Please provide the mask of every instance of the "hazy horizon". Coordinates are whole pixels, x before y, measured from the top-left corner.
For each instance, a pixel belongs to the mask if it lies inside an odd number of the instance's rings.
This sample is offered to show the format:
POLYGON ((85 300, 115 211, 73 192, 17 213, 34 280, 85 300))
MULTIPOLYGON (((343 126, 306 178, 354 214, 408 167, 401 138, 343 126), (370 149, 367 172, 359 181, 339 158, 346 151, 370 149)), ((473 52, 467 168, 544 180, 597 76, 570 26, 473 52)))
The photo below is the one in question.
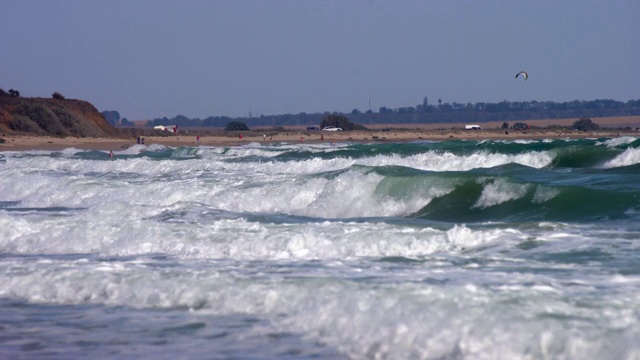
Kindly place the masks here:
POLYGON ((640 2, 628 0, 606 2, 587 0, 521 2, 503 1, 408 1, 399 3, 373 0, 351 1, 132 1, 24 1, 4 1, 0 20, 5 31, 0 32, 0 42, 8 51, 0 52, 0 89, 18 89, 23 96, 50 97, 53 92, 92 102, 100 111, 115 110, 131 121, 181 115, 199 119, 214 116, 240 117, 284 114, 365 111, 382 107, 394 108, 419 105, 426 95, 431 103, 466 103, 512 101, 558 101, 609 99, 624 101, 640 98, 640 84, 633 75, 640 53, 640 2), (515 79, 516 72, 528 71, 529 80, 515 79))

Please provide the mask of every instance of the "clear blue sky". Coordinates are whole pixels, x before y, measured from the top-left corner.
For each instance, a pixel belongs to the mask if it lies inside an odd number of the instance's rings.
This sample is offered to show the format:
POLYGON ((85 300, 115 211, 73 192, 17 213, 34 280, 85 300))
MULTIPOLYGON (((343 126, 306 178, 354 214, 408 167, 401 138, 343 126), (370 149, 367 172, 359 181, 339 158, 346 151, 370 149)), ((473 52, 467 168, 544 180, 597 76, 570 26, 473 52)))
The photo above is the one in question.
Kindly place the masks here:
POLYGON ((369 95, 373 111, 383 106, 392 108, 418 105, 426 95, 432 105, 440 98, 445 102, 554 101, 609 99, 624 101, 640 98, 640 81, 636 72, 640 62, 640 1, 636 0, 449 0, 425 1, 339 0, 333 1, 275 0, 253 1, 81 0, 0 0, 0 87, 6 91, 14 87, 24 96, 49 97, 55 90, 67 97, 90 101, 100 110, 116 110, 130 121, 182 114, 191 117, 264 115, 307 112, 367 110, 369 95), (513 77, 522 69, 530 74, 528 82, 513 77))

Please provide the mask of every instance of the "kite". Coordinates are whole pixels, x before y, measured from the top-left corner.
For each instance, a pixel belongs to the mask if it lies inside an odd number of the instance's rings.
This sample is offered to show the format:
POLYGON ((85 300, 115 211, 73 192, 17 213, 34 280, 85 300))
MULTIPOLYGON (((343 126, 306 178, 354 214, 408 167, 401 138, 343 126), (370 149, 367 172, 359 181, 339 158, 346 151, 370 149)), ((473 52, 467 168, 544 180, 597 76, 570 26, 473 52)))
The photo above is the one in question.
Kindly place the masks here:
POLYGON ((515 78, 518 78, 519 75, 522 75, 526 81, 528 79, 528 75, 527 72, 523 71, 520 71, 520 72, 516 74, 515 78))

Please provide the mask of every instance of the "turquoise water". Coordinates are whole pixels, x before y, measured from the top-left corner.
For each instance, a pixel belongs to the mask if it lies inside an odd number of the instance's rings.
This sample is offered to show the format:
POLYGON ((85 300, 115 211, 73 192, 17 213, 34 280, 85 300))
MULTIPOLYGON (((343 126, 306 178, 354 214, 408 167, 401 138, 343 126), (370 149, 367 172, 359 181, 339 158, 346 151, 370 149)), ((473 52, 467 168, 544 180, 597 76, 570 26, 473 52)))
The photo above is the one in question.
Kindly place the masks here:
POLYGON ((85 150, 0 152, 0 358, 288 358, 467 358, 471 359, 588 358, 640 359, 640 188, 640 139, 626 137, 610 139, 511 141, 463 141, 355 144, 251 144, 235 147, 172 148, 136 145, 109 158, 106 152, 85 150))

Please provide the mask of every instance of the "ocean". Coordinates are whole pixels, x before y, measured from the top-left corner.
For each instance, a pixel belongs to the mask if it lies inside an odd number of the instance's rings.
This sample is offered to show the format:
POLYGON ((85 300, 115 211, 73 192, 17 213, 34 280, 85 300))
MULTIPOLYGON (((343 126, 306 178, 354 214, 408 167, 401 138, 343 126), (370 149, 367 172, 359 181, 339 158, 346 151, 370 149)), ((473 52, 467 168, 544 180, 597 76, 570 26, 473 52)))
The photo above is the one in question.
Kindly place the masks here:
POLYGON ((209 146, 172 148, 156 145, 137 145, 115 152, 112 160, 105 151, 80 150, 0 152, 0 359, 8 359, 466 359, 640 359, 640 138, 623 138, 508 141, 460 141, 356 144, 258 143, 226 147, 209 146))

